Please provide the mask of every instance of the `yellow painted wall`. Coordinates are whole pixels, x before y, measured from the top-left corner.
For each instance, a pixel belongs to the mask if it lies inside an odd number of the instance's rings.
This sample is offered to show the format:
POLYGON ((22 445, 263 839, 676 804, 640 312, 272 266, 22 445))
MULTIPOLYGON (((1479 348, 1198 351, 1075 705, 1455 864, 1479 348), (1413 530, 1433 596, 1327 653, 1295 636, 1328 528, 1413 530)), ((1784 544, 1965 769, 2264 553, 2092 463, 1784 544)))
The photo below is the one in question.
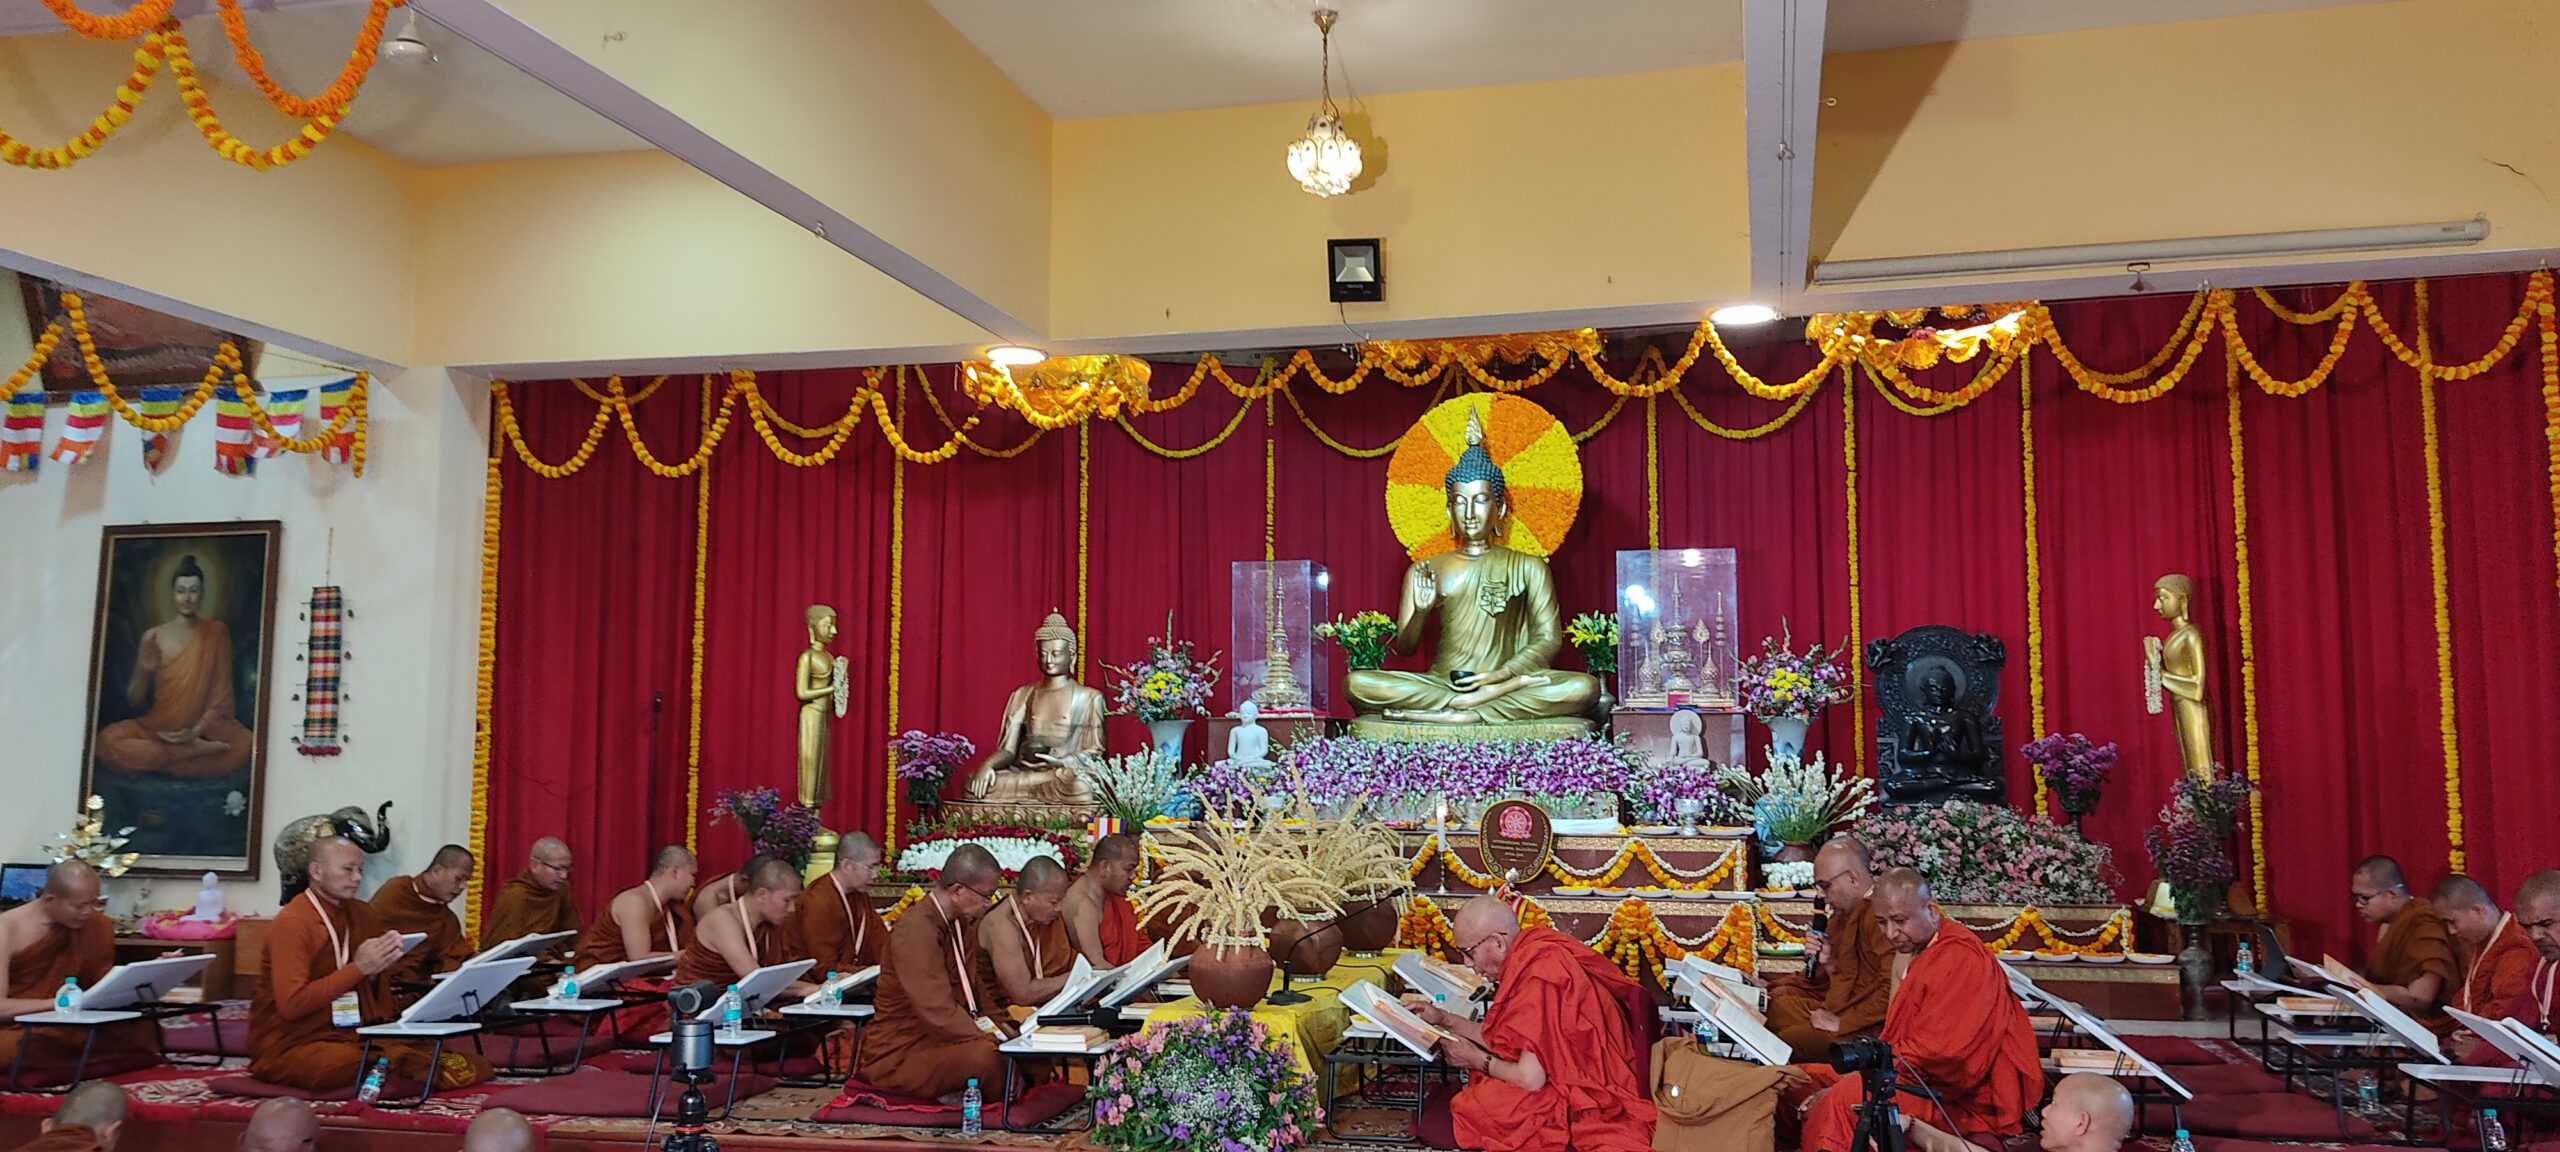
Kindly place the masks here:
POLYGON ((618 78, 1036 329, 1047 320, 1050 122, 1040 108, 920 0, 513 0, 508 9, 618 78))
POLYGON ((658 358, 730 357, 814 351, 846 351, 849 363, 869 348, 974 347, 989 339, 971 324, 663 152, 645 152, 416 170, 409 183, 417 215, 420 353, 432 363, 635 362, 658 358))
POLYGON ((2187 236, 2424 222, 2491 215, 2489 248, 2560 247, 2560 105, 2550 81, 2560 70, 2560 7, 2545 0, 2404 0, 2397 2, 1840 55, 1825 59, 1820 127, 1813 253, 1828 260, 2187 236))
POLYGON ((1748 264, 1740 67, 1718 66, 1638 75, 1454 91, 1382 95, 1366 102, 1367 122, 1386 149, 1370 163, 1375 185, 1325 201, 1303 191, 1286 174, 1284 147, 1304 129, 1309 103, 1058 122, 1055 131, 1051 332, 1062 339, 1333 324, 1338 312, 1325 298, 1324 239, 1381 236, 1388 301, 1348 308, 1354 322, 1719 299, 1744 290, 1748 264))

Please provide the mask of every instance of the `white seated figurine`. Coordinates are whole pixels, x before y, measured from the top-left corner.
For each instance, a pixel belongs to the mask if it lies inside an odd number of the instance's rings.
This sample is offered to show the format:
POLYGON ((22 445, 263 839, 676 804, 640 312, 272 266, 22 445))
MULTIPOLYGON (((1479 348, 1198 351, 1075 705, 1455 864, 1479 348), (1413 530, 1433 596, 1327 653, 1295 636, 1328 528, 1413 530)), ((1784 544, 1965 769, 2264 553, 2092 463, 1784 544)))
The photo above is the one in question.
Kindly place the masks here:
POLYGON ((1254 701, 1248 699, 1238 704, 1237 713, 1240 723, 1229 732, 1225 758, 1234 766, 1255 770, 1269 769, 1273 764, 1269 757, 1269 732, 1258 724, 1260 709, 1254 701))
POLYGON ((208 922, 217 922, 222 919, 224 908, 223 898, 218 888, 216 873, 209 871, 203 875, 194 911, 187 919, 208 922))
POLYGON ((1669 721, 1671 748, 1665 762, 1675 764, 1705 764, 1707 760, 1704 754, 1702 741, 1703 721, 1694 710, 1681 709, 1674 712, 1669 721))

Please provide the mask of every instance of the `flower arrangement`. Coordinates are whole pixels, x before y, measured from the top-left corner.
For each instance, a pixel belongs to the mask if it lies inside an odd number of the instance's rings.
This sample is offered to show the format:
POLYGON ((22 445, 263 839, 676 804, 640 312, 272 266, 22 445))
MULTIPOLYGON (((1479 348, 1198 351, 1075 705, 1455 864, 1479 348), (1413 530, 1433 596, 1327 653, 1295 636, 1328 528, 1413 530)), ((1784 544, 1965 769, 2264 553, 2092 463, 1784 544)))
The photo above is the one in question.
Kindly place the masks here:
MULTIPOLYGON (((1592 737, 1545 740, 1399 743, 1320 737, 1302 740, 1279 753, 1275 774, 1285 772, 1302 783, 1305 797, 1319 810, 1339 815, 1350 801, 1364 798, 1372 815, 1391 823, 1431 820, 1441 800, 1464 812, 1512 795, 1532 798, 1559 818, 1610 818, 1616 815, 1621 792, 1646 769, 1644 756, 1618 742, 1592 737)), ((1234 810, 1257 801, 1266 787, 1243 770, 1221 762, 1206 769, 1194 786, 1208 807, 1234 810)))
POLYGON ((1134 828, 1157 816, 1170 813, 1182 788, 1176 773, 1177 761, 1151 749, 1133 755, 1111 756, 1090 764, 1081 771, 1105 814, 1121 821, 1124 826, 1134 828))
POLYGON ((1160 637, 1150 637, 1148 658, 1124 665, 1104 665, 1121 680, 1115 687, 1115 710, 1147 723, 1184 719, 1203 712, 1221 676, 1216 652, 1204 660, 1196 658, 1192 641, 1170 641, 1160 637))
POLYGON ((2225 889, 2236 876, 2236 866, 2225 846, 2253 788, 2244 778, 2227 772, 2217 763, 2202 780, 2183 773, 2172 789, 2170 801, 2159 813, 2160 824, 2145 830, 2145 850, 2162 880, 2169 885, 2182 924, 2210 922, 2225 889))
POLYGON ((1274 909, 1303 918, 1339 914, 1343 892, 1333 878, 1308 867, 1304 838, 1276 831, 1279 821, 1263 812, 1235 820, 1212 811, 1186 836, 1161 837, 1155 844, 1161 860, 1156 880, 1139 891, 1135 901, 1142 922, 1159 920, 1171 924, 1170 940, 1262 945, 1264 911, 1274 909))
POLYGON ((1098 1064, 1088 1094, 1094 1108, 1093 1142, 1116 1152, 1278 1152, 1305 1144, 1321 1118, 1314 1082, 1300 1069, 1289 1045, 1246 1011, 1224 1010, 1205 1015, 1151 1022, 1098 1064))
POLYGON ((896 777, 904 784, 910 804, 920 809, 930 810, 941 806, 943 788, 952 775, 973 757, 976 750, 973 742, 963 735, 948 732, 928 734, 918 730, 909 730, 888 742, 896 777))
POLYGON ((1373 670, 1382 666, 1388 643, 1394 632, 1394 621, 1383 613, 1375 610, 1363 610, 1346 619, 1338 615, 1333 621, 1316 624, 1313 630, 1316 636, 1333 642, 1343 650, 1349 667, 1354 670, 1373 670))
POLYGON ((749 835, 753 851, 793 862, 793 866, 805 869, 814 850, 815 838, 824 829, 815 809, 784 800, 775 788, 766 787, 718 792, 710 811, 715 822, 733 822, 749 835))
POLYGON ((975 843, 989 849, 1006 875, 1016 874, 1031 857, 1047 855, 1073 872, 1081 866, 1081 826, 1063 819, 1053 823, 1007 823, 961 822, 911 825, 908 843, 900 849, 893 871, 908 876, 927 877, 939 871, 951 852, 964 844, 975 843))
POLYGON ((1703 804, 1698 819, 1712 825, 1728 825, 1743 822, 1747 810, 1717 783, 1719 768, 1711 763, 1662 761, 1646 757, 1627 779, 1624 793, 1636 821, 1649 824, 1671 824, 1680 821, 1679 800, 1696 799, 1703 804))
POLYGON ((1761 871, 1764 883, 1768 889, 1800 890, 1812 887, 1814 869, 1812 861, 1790 862, 1773 862, 1763 865, 1761 871))
POLYGON ((1581 656, 1587 669, 1595 675, 1615 674, 1619 636, 1619 623, 1616 613, 1585 612, 1569 621, 1566 627, 1567 639, 1581 656))
POLYGON ((1832 829, 1858 820, 1874 803, 1873 781, 1830 768, 1818 752, 1809 764, 1798 757, 1772 752, 1769 767, 1757 777, 1736 766, 1720 766, 1715 781, 1747 807, 1756 834, 1763 844, 1807 844, 1820 842, 1832 829))
POLYGON ((104 832, 102 813, 105 805, 102 795, 91 794, 83 803, 81 812, 70 829, 47 847, 53 863, 76 859, 88 864, 104 876, 121 876, 136 862, 139 853, 121 851, 135 827, 127 826, 110 835, 104 832))
POLYGON ((1791 632, 1784 639, 1764 638, 1763 652, 1736 662, 1736 690, 1743 709, 1764 723, 1776 719, 1812 720, 1822 709, 1847 698, 1849 691, 1845 644, 1828 650, 1818 644, 1801 654, 1791 651, 1791 632))
POLYGON ((2021 751, 2048 789, 2057 794, 2062 810, 2076 819, 2094 809, 2102 785, 2119 757, 2119 745, 2114 742, 2096 746, 2083 733, 2051 734, 2023 745, 2021 751))
POLYGON ((1368 901, 1395 893, 1394 906, 1400 914, 1406 904, 1402 894, 1411 889, 1407 858, 1396 832, 1362 813, 1363 798, 1352 799, 1344 816, 1328 817, 1307 797, 1303 778, 1292 772, 1287 780, 1288 791, 1277 805, 1265 803, 1262 827, 1294 842, 1302 856, 1302 868, 1324 879, 1339 892, 1341 902, 1368 901))
POLYGON ((2030 818, 2004 806, 1952 800, 1939 806, 1900 806, 1881 809, 1864 822, 1857 834, 1872 850, 1877 867, 1910 866, 1928 879, 1935 895, 1946 903, 2057 905, 2114 903, 2114 870, 2109 847, 2086 840, 2078 832, 2037 815, 2030 818))

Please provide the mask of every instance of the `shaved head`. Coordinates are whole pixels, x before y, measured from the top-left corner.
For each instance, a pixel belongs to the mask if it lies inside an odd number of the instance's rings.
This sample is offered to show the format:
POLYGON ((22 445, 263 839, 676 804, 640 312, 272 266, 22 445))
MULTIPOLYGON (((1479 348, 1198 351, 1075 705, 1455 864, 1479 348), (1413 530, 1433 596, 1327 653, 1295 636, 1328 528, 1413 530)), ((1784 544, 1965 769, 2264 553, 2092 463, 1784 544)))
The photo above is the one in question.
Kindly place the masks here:
POLYGON ((1025 894, 1063 893, 1071 880, 1064 867, 1048 856, 1033 856, 1024 865, 1017 876, 1016 891, 1025 894))
POLYGON ((788 861, 773 857, 762 857, 752 872, 747 875, 752 891, 761 892, 786 891, 798 892, 803 886, 800 874, 788 861))
POLYGON ((1113 893, 1125 894, 1133 884, 1142 861, 1142 851, 1137 838, 1123 833, 1116 833, 1101 838, 1093 848, 1088 870, 1092 885, 1113 893))
POLYGON ((2407 888, 2403 871, 2396 859, 2387 855, 2372 855, 2356 864, 2354 875, 2355 879, 2367 881, 2380 888, 2407 888))
POLYGON ((877 841, 867 833, 859 831, 848 831, 840 835, 837 851, 837 868, 843 868, 866 861, 875 866, 882 862, 883 852, 877 841))
POLYGON ((529 861, 540 861, 544 856, 553 854, 562 855, 569 854, 570 850, 565 841, 558 837, 545 835, 533 842, 529 850, 529 861))
POLYGON ((2126 1089, 2115 1079, 2090 1073, 2077 1073, 2061 1079, 2055 1086, 2053 1098, 2041 1111, 2041 1146, 2048 1152, 2115 1152, 2130 1135, 2136 1118, 2134 1102, 2126 1089))
POLYGON ((97 1141, 101 1147, 111 1149, 116 1145, 120 1127, 126 1118, 128 1101, 122 1088, 108 1081, 94 1080, 83 1084, 69 1093, 54 1116, 42 1122, 39 1128, 48 1132, 60 1127, 84 1127, 97 1134, 97 1141))
POLYGON ((1093 862, 1135 865, 1140 858, 1140 846, 1136 837, 1123 833, 1115 833, 1103 837, 1096 843, 1092 855, 1093 862))
POLYGON ((314 1147, 318 1128, 317 1121, 308 1104, 294 1099, 270 1099, 258 1106, 236 1143, 237 1152, 303 1152, 314 1147))
POLYGON ((92 865, 77 859, 66 859, 52 864, 48 869, 42 893, 66 900, 91 901, 95 899, 101 882, 99 874, 92 865))
POLYGON ((342 902, 355 897, 362 884, 364 852, 361 848, 343 837, 329 836, 315 841, 311 847, 307 868, 310 888, 329 901, 342 902))
POLYGON ((1934 895, 1926 878, 1912 868, 1898 867, 1886 871, 1877 878, 1869 903, 1871 913, 1898 954, 1915 954, 1937 935, 1941 918, 1934 901, 1934 895))
POLYGON ((2519 886, 2514 914, 2519 925, 2545 959, 2560 960, 2560 871, 2545 870, 2528 876, 2519 886))
POLYGON ((2441 881, 2434 890, 2431 901, 2441 909, 2448 908, 2474 909, 2495 912, 2497 907, 2494 897, 2490 891, 2476 880, 2466 875, 2453 874, 2441 881))
POLYGON ((461 1152, 532 1152, 540 1146, 540 1136, 524 1116, 513 1110, 501 1107, 483 1110, 474 1118, 466 1129, 460 1146, 461 1152))
POLYGON ((670 873, 696 864, 695 854, 681 845, 668 845, 658 850, 653 856, 651 862, 651 872, 655 874, 670 873))
POLYGON ((2436 886, 2432 899, 2433 912, 2449 934, 2476 953, 2487 946, 2499 930, 2503 917, 2488 889, 2468 876, 2456 874, 2447 877, 2436 886))
POLYGON ((440 847, 431 859, 429 867, 450 871, 462 871, 471 868, 475 862, 473 854, 466 848, 460 845, 448 843, 440 847))
POLYGON ((1872 853, 1862 840, 1844 835, 1829 840, 1817 851, 1812 864, 1814 884, 1830 908, 1843 909, 1866 897, 1873 887, 1872 853))
POLYGON ((2354 869, 2351 879, 2351 892, 2357 912, 2369 923, 2384 923, 2390 921, 2406 907, 2411 897, 2402 869, 2396 860, 2386 855, 2376 855, 2363 859, 2354 869))
POLYGON ((951 852, 944 864, 936 884, 943 888, 966 887, 984 894, 992 891, 1000 879, 1001 871, 991 852, 980 844, 963 844, 951 852))
POLYGON ((554 836, 544 836, 533 842, 528 853, 528 871, 533 882, 545 891, 558 891, 568 883, 573 863, 571 850, 563 840, 554 836))
POLYGON ((1501 976, 1512 943, 1521 929, 1516 910, 1500 897, 1488 894, 1474 898, 1462 905, 1452 923, 1452 943, 1468 966, 1490 980, 1501 976))

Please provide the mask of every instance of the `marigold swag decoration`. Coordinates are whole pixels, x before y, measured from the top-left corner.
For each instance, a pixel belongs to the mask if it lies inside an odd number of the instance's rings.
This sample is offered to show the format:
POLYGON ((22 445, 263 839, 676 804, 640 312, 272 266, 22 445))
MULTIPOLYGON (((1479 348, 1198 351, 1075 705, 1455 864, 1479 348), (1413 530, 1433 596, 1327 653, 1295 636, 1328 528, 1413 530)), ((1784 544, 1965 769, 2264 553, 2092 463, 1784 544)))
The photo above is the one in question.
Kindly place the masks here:
POLYGON ((1206 1015, 1151 1022, 1099 1064, 1088 1093, 1095 1112, 1094 1142, 1115 1152, 1169 1152, 1195 1150, 1222 1152, 1281 1152, 1307 1143, 1322 1116, 1315 1085, 1290 1045, 1246 1011, 1218 1010, 1206 1015))
POLYGON ((333 585, 314 586, 308 609, 309 630, 303 732, 296 740, 297 751, 304 756, 336 756, 342 752, 340 724, 340 680, 342 672, 344 603, 341 587, 333 585))
POLYGON ((1454 551, 1443 479, 1465 448, 1470 416, 1482 423, 1485 448, 1501 471, 1511 514, 1505 544, 1518 552, 1541 558, 1553 554, 1575 521, 1585 486, 1577 448, 1569 431, 1544 407, 1515 395, 1473 394, 1445 401, 1424 414, 1402 438, 1389 464, 1385 498, 1389 522, 1411 558, 1418 560, 1454 551))

